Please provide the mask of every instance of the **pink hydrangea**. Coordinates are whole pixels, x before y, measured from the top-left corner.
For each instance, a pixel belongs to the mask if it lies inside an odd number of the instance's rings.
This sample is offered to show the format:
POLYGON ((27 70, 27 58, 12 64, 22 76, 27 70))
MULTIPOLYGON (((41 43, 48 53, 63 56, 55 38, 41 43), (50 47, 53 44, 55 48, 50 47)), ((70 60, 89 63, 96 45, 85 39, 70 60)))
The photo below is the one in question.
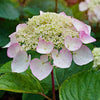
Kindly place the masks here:
MULTIPOLYGON (((16 73, 24 72, 28 67, 30 64, 30 68, 34 76, 38 78, 39 80, 43 80, 45 78, 50 74, 53 69, 53 65, 54 66, 61 68, 69 68, 71 65, 72 59, 73 57, 74 62, 78 65, 83 65, 88 63, 92 61, 93 60, 93 56, 89 48, 83 44, 86 44, 97 41, 92 37, 90 36, 91 28, 91 27, 76 19, 70 17, 64 14, 66 13, 63 12, 59 14, 58 13, 58 17, 60 14, 61 16, 70 18, 71 20, 72 25, 75 31, 79 33, 79 37, 74 37, 70 36, 70 34, 65 37, 63 42, 63 46, 60 51, 56 48, 55 47, 54 43, 51 41, 48 42, 44 40, 42 36, 41 38, 41 33, 40 35, 37 46, 36 47, 36 51, 41 54, 44 54, 40 56, 40 59, 36 58, 35 58, 31 60, 31 55, 28 55, 19 42, 16 37, 16 34, 19 34, 20 31, 17 30, 25 29, 28 26, 25 24, 19 24, 16 28, 16 32, 11 34, 9 37, 10 37, 10 43, 11 43, 9 47, 8 48, 7 53, 8 57, 13 58, 12 65, 11 63, 12 72, 18 72, 16 73), (53 58, 53 64, 52 66, 49 60, 52 60, 53 58)), ((41 17, 43 13, 44 12, 41 12, 41 17)), ((53 36, 52 38, 54 38, 53 36)))

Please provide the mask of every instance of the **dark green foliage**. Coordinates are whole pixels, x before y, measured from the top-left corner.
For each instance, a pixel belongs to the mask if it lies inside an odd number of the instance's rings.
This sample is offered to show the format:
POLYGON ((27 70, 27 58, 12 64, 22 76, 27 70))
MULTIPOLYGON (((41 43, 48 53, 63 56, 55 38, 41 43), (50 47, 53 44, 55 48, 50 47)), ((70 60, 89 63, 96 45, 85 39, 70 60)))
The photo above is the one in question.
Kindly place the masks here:
POLYGON ((22 99, 23 100, 44 100, 44 97, 38 94, 23 94, 22 99))
POLYGON ((76 18, 80 20, 84 20, 83 21, 87 19, 85 18, 87 18, 85 13, 84 12, 80 12, 79 9, 79 5, 77 4, 73 6, 70 8, 72 11, 74 19, 75 18, 76 18))
POLYGON ((16 31, 16 26, 18 23, 18 21, 14 21, 10 20, 12 21, 8 20, 0 20, 0 47, 3 47, 4 46, 10 41, 8 36, 12 33, 16 31))
MULTIPOLYGON (((48 12, 46 11, 51 12, 55 12, 55 1, 53 0, 42 0, 42 3, 41 0, 35 0, 31 2, 29 2, 28 7, 26 7, 25 6, 24 11, 31 16, 34 15, 39 15, 40 10, 45 11, 43 12, 48 12)), ((67 15, 72 16, 72 10, 70 8, 66 7, 65 2, 61 0, 58 0, 58 12, 65 12, 67 15)))
POLYGON ((0 17, 3 18, 7 19, 14 20, 19 18, 19 13, 15 7, 8 1, 10 0, 0 0, 0 17))
POLYGON ((1 66, 10 60, 11 60, 11 59, 7 57, 7 49, 0 49, 0 66, 1 66))
POLYGON ((90 70, 92 71, 87 71, 80 73, 76 75, 74 75, 65 81, 63 83, 60 88, 60 93, 59 91, 60 99, 61 100, 99 100, 100 98, 100 71, 90 70))
POLYGON ((42 89, 40 84, 39 81, 38 81, 34 78, 33 77, 31 74, 27 73, 7 73, 3 75, 1 75, 0 80, 0 90, 5 90, 14 92, 25 93, 35 93, 42 92, 42 89))

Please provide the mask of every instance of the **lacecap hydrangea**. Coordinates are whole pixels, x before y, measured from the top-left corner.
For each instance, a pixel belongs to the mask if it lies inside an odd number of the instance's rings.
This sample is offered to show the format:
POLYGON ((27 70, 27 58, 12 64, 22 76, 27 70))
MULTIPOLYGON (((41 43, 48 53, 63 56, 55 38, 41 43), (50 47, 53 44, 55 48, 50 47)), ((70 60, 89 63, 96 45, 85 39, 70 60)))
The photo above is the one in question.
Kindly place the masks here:
POLYGON ((47 12, 45 13, 41 11, 40 10, 40 15, 29 18, 26 24, 21 24, 17 25, 16 30, 17 31, 13 33, 9 36, 10 38, 10 45, 8 48, 7 53, 8 57, 13 58, 12 65, 11 63, 12 72, 18 72, 16 73, 24 72, 28 67, 30 64, 30 68, 32 72, 32 74, 40 80, 44 79, 45 78, 50 74, 53 69, 53 66, 61 68, 69 68, 71 65, 72 59, 73 57, 74 62, 79 65, 83 65, 88 63, 92 61, 93 60, 93 56, 90 49, 86 46, 84 45, 86 44, 97 41, 92 37, 90 36, 91 28, 91 27, 76 19, 66 15, 64 12, 58 13, 60 14, 47 12), (26 53, 28 50, 32 50, 37 52, 41 54, 40 59, 36 58, 35 58, 31 60, 31 55, 29 55, 26 53), (50 60, 53 60, 53 64, 51 64, 50 60))
POLYGON ((79 10, 82 11, 87 11, 88 16, 88 20, 92 23, 95 23, 100 22, 100 12, 99 14, 100 10, 100 0, 86 0, 82 2, 79 4, 79 10))

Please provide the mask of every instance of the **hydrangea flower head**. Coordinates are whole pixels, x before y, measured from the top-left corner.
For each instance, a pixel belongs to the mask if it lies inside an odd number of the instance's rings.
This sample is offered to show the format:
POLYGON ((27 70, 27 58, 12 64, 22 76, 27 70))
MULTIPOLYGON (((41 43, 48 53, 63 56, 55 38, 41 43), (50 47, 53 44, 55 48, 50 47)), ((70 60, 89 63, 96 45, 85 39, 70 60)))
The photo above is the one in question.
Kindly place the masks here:
POLYGON ((9 36, 11 41, 10 40, 11 44, 10 47, 8 49, 7 53, 8 57, 13 58, 12 67, 12 71, 14 72, 18 72, 18 73, 26 70, 29 65, 30 65, 30 68, 34 76, 35 76, 40 80, 41 80, 47 77, 51 72, 54 66, 62 68, 66 68, 70 67, 72 60, 72 56, 74 61, 74 62, 79 65, 83 65, 88 63, 92 61, 93 60, 93 56, 89 48, 84 45, 83 44, 83 43, 86 44, 96 41, 93 37, 90 36, 91 28, 91 27, 78 20, 66 15, 64 12, 58 13, 60 14, 55 13, 51 13, 49 12, 45 13, 41 11, 40 14, 41 15, 31 17, 26 24, 19 24, 16 29, 16 32, 12 34, 9 36), (25 52, 29 50, 31 50, 36 51, 41 54, 40 59, 36 58, 31 61, 31 57, 30 55, 28 56, 25 52), (52 60, 53 58, 53 65, 51 65, 50 60, 52 60), (17 59, 22 59, 22 61, 17 59), (21 68, 21 64, 23 65, 21 68))
POLYGON ((86 11, 87 9, 88 17, 89 21, 93 23, 98 23, 96 22, 100 21, 100 12, 99 14, 100 8, 100 0, 85 0, 85 1, 80 3, 79 6, 79 10, 82 11, 86 11))
POLYGON ((92 52, 94 57, 94 62, 93 67, 100 67, 100 47, 95 47, 92 52))

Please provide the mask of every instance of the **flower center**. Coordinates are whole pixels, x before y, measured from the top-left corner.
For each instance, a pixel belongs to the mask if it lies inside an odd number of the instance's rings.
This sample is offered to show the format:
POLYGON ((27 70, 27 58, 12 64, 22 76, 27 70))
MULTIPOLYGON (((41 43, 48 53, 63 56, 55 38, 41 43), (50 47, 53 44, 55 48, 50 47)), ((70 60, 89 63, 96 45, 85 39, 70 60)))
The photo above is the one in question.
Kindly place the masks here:
POLYGON ((73 37, 79 37, 79 33, 74 29, 76 28, 73 28, 73 25, 71 21, 71 18, 63 15, 54 13, 51 13, 47 12, 49 13, 44 13, 38 16, 34 16, 30 19, 29 19, 27 23, 27 27, 24 29, 19 30, 18 33, 17 35, 16 33, 16 37, 21 46, 27 51, 28 50, 35 50, 38 44, 39 39, 40 37, 44 39, 44 40, 48 42, 49 41, 53 43, 55 48, 59 48, 58 49, 63 47, 64 45, 64 40, 67 35, 69 35, 73 37))

